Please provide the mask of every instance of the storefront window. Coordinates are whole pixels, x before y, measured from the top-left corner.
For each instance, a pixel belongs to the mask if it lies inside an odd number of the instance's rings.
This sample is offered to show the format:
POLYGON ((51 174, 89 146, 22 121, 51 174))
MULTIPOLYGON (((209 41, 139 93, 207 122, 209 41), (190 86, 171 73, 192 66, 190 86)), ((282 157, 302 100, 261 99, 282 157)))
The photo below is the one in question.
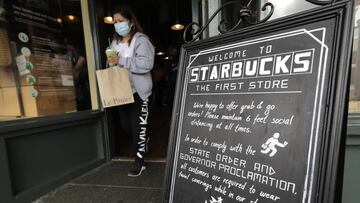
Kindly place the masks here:
POLYGON ((354 27, 353 48, 352 56, 351 71, 351 79, 350 90, 349 101, 350 99, 349 106, 349 113, 359 113, 360 111, 360 52, 358 51, 359 47, 359 42, 360 13, 360 0, 357 0, 355 9, 354 14, 354 27))
MULTIPOLYGON (((315 5, 306 1, 307 0, 285 0, 287 1, 279 0, 262 0, 261 6, 265 4, 267 2, 269 2, 273 4, 275 9, 273 14, 269 20, 272 20, 290 15, 300 12, 301 12, 317 7, 317 5, 315 5)), ((261 14, 264 15, 268 13, 264 12, 261 14)))
MULTIPOLYGON (((272 20, 286 16, 300 12, 314 8, 317 6, 304 0, 259 0, 253 1, 250 6, 252 18, 251 22, 256 20, 256 18, 261 19, 265 17, 270 10, 268 6, 266 11, 261 11, 262 6, 269 2, 273 4, 275 9, 273 15, 269 20, 272 20)), ((226 29, 232 28, 240 20, 239 11, 242 6, 246 6, 248 2, 238 0, 239 4, 232 4, 222 9, 217 16, 213 19, 209 25, 208 30, 205 31, 205 35, 203 35, 203 39, 221 34, 218 30, 218 26, 222 21, 226 21, 227 27, 223 27, 226 29)), ((234 1, 230 0, 211 0, 209 1, 200 1, 202 4, 202 16, 198 17, 203 20, 203 25, 206 23, 208 18, 221 6, 234 1)), ((237 28, 238 29, 248 26, 245 22, 241 22, 237 28)))
MULTIPOLYGON (((235 27, 238 22, 240 18, 240 13, 238 12, 247 2, 242 1, 238 0, 237 3, 232 0, 193 0, 193 5, 199 5, 196 2, 200 4, 197 8, 201 8, 201 12, 193 13, 193 18, 194 22, 200 22, 204 27, 206 23, 208 23, 211 16, 218 11, 217 15, 211 20, 208 26, 202 34, 201 40, 203 39, 219 35, 221 34, 219 28, 225 32, 235 27), (226 4, 228 5, 219 10, 218 9, 226 4)), ((255 1, 249 6, 252 11, 252 18, 255 19, 256 17, 256 11, 260 1, 255 1)), ((237 30, 243 28, 247 24, 244 22, 242 22, 237 26, 237 30)))
POLYGON ((0 2, 0 120, 10 120, 16 118, 44 116, 53 115, 92 109, 90 95, 87 62, 85 51, 83 25, 80 1, 50 0, 8 0, 0 2))

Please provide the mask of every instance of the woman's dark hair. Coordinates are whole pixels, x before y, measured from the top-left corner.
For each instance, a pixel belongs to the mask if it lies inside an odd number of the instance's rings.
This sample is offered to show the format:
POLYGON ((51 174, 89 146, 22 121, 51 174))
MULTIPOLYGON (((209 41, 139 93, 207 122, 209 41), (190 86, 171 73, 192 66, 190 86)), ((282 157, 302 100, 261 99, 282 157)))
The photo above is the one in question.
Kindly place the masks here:
MULTIPOLYGON (((136 32, 144 33, 143 32, 143 30, 136 17, 134 13, 130 7, 126 5, 118 5, 113 11, 113 15, 118 13, 127 19, 128 19, 130 24, 132 24, 132 26, 130 32, 130 38, 128 42, 130 44, 133 37, 136 32)), ((114 39, 118 40, 116 41, 120 41, 124 38, 115 32, 114 35, 114 39)))

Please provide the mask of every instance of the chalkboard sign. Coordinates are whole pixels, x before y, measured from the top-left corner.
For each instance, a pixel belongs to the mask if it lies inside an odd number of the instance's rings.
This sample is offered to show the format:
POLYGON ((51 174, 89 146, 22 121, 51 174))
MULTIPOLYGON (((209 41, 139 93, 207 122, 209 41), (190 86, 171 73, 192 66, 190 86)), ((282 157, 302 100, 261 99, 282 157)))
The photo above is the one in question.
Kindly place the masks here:
POLYGON ((340 192, 336 191, 342 164, 342 153, 346 115, 347 91, 350 52, 351 26, 351 6, 345 2, 319 8, 310 12, 288 18, 255 26, 218 37, 183 46, 177 86, 177 94, 172 121, 170 144, 168 154, 164 202, 179 203, 211 203, 244 202, 250 203, 273 202, 289 203, 302 202, 334 202, 340 192))

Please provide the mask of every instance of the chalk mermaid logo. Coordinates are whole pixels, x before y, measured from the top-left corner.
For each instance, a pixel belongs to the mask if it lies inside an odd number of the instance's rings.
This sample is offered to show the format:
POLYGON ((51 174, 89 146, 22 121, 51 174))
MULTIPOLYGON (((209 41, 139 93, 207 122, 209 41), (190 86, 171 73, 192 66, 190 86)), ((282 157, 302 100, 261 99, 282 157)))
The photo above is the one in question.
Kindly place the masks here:
POLYGON ((218 203, 222 203, 223 199, 220 197, 219 196, 216 200, 213 196, 211 196, 211 200, 209 200, 209 202, 206 200, 205 203, 218 203))

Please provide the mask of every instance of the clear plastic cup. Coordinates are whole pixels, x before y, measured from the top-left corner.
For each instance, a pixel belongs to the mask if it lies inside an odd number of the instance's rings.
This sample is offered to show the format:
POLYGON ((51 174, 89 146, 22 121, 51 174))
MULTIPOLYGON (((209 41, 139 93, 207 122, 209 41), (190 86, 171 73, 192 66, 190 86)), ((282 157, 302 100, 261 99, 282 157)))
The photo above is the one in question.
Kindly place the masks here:
POLYGON ((117 51, 113 49, 109 48, 107 49, 106 49, 105 53, 106 55, 109 67, 117 66, 117 63, 112 63, 110 59, 110 58, 118 56, 117 55, 117 51))

